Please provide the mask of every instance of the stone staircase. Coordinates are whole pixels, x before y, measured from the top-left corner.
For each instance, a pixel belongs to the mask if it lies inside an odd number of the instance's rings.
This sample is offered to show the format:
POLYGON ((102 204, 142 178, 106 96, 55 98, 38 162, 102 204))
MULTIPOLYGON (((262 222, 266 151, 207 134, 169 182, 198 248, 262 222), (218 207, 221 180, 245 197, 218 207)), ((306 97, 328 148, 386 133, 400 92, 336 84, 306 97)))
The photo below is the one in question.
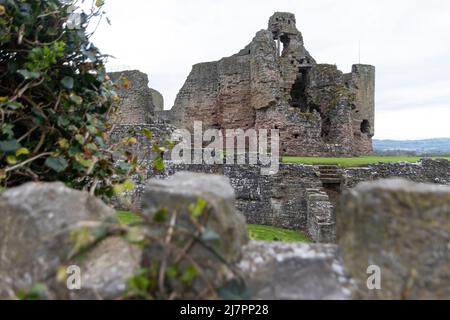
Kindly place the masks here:
POLYGON ((342 175, 341 175, 339 167, 334 165, 321 165, 319 166, 318 166, 320 174, 320 179, 323 184, 339 184, 341 183, 342 175))

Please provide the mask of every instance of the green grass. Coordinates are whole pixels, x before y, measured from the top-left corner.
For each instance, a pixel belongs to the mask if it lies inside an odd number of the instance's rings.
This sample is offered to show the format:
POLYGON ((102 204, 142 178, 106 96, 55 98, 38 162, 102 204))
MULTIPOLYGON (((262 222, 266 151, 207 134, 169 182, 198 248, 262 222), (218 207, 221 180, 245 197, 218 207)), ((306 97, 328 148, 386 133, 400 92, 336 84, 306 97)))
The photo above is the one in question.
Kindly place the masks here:
MULTIPOLYGON (((292 242, 309 242, 305 235, 299 232, 285 229, 267 226, 251 224, 247 226, 251 240, 271 241, 292 242)), ((123 211, 118 211, 117 216, 120 223, 127 225, 138 222, 141 220, 135 213, 123 211)))
POLYGON ((139 222, 141 221, 140 217, 136 214, 131 212, 122 211, 118 211, 117 214, 118 219, 121 224, 127 225, 139 222))
MULTIPOLYGON (((283 157, 283 163, 291 163, 311 165, 337 165, 343 167, 358 167, 365 166, 371 164, 393 162, 405 162, 414 163, 424 158, 425 157, 403 156, 362 156, 364 157, 342 158, 336 158, 314 157, 283 157)), ((446 159, 450 161, 450 157, 433 157, 433 159, 446 159)))
POLYGON ((293 242, 309 242, 306 236, 300 232, 279 228, 261 225, 248 224, 250 225, 247 225, 250 236, 252 240, 270 241, 293 242))

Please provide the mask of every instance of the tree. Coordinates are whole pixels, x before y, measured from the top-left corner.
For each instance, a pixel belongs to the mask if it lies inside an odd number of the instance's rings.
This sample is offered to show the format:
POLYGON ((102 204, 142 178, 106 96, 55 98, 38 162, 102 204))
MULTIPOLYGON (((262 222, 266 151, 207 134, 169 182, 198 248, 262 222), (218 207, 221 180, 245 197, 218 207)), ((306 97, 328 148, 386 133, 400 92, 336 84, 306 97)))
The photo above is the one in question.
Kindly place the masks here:
POLYGON ((0 0, 0 183, 5 187, 15 186, 28 181, 63 181, 74 188, 88 188, 99 193, 110 193, 115 179, 125 179, 135 169, 136 161, 129 153, 118 167, 111 158, 116 146, 108 144, 108 134, 112 128, 108 118, 115 109, 118 99, 114 85, 106 74, 105 63, 108 56, 101 54, 90 40, 89 24, 102 18, 103 0, 94 1, 89 12, 74 13, 74 3, 60 0, 0 0))

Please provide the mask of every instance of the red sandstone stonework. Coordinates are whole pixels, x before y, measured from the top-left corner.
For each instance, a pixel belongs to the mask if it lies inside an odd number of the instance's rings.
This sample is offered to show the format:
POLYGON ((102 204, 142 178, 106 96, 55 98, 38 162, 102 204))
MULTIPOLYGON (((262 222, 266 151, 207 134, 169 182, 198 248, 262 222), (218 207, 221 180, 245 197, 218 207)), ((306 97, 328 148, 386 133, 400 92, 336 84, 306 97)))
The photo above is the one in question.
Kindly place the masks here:
POLYGON ((276 13, 270 18, 268 30, 259 31, 251 43, 235 55, 214 62, 202 63, 195 65, 178 95, 171 113, 174 124, 180 127, 192 128, 194 121, 202 121, 205 128, 228 129, 232 128, 279 129, 281 137, 281 154, 304 156, 343 156, 364 155, 372 153, 372 138, 374 134, 374 105, 375 67, 367 65, 354 65, 351 73, 345 75, 333 65, 318 64, 304 47, 302 34, 297 30, 295 16, 289 13, 276 13))

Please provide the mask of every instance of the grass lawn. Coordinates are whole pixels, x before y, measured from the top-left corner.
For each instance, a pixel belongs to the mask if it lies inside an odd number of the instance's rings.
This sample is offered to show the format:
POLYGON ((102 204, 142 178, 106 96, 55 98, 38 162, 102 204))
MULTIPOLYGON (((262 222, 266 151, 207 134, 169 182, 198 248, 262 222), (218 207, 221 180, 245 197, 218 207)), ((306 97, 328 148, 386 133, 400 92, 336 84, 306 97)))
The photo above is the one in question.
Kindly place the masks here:
MULTIPOLYGON (((342 158, 336 158, 314 157, 283 157, 283 163, 291 163, 311 165, 337 165, 343 167, 358 167, 365 166, 371 164, 391 162, 407 162, 414 163, 424 158, 425 157, 403 156, 362 156, 364 157, 342 158)), ((450 161, 450 157, 433 157, 433 159, 446 159, 450 161)))
MULTIPOLYGON (((247 226, 251 240, 271 241, 294 242, 310 242, 302 233, 295 231, 279 228, 267 226, 251 224, 247 226)), ((128 224, 135 223, 140 221, 139 217, 135 214, 130 212, 122 211, 118 211, 117 214, 119 222, 126 225, 128 224)))
POLYGON ((140 217, 134 213, 130 212, 123 211, 119 211, 118 210, 117 215, 119 222, 125 225, 126 225, 139 222, 140 221, 141 221, 140 217))
POLYGON ((279 228, 261 225, 256 225, 250 224, 247 225, 250 236, 252 240, 270 241, 293 242, 310 242, 305 235, 300 232, 279 228))

